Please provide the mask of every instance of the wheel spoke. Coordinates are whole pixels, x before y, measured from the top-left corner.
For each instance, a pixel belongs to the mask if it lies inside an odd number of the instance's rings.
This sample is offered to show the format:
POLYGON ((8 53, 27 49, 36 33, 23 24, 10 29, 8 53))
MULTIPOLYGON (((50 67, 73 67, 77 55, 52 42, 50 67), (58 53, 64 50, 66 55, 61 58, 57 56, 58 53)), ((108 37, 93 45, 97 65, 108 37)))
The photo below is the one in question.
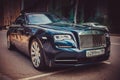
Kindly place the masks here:
POLYGON ((31 49, 34 53, 35 51, 35 49, 32 45, 31 49))
POLYGON ((32 46, 35 50, 35 42, 33 42, 32 46))
POLYGON ((39 57, 35 56, 33 57, 32 58, 33 63, 37 68, 40 64, 40 60, 39 57))
POLYGON ((37 45, 38 45, 36 41, 34 46, 36 50, 37 49, 37 45))
POLYGON ((33 52, 31 52, 31 56, 35 56, 35 53, 33 52))
POLYGON ((40 63, 40 61, 39 57, 36 58, 37 62, 36 61, 37 65, 38 67, 40 63))

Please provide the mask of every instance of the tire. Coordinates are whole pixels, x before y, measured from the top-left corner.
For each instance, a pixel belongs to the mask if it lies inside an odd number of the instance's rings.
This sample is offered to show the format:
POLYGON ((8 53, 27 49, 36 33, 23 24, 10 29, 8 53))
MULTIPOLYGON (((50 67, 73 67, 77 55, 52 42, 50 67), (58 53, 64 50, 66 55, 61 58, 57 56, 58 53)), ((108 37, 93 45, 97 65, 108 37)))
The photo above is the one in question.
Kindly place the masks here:
POLYGON ((10 38, 11 37, 7 36, 7 48, 10 50, 14 50, 15 47, 14 46, 11 42, 10 38))
POLYGON ((37 39, 33 39, 30 45, 30 55, 32 63, 35 69, 36 67, 37 70, 41 70, 45 69, 45 65, 46 67, 45 63, 44 56, 43 57, 44 52, 39 41, 37 39))

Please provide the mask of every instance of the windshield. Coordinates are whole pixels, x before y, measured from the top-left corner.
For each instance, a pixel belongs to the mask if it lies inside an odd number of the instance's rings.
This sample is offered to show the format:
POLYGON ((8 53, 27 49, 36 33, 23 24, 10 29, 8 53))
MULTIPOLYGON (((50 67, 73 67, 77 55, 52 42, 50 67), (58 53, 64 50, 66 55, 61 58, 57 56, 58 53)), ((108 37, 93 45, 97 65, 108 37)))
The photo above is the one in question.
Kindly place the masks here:
POLYGON ((44 24, 48 24, 52 23, 61 22, 67 23, 68 21, 66 19, 58 17, 58 16, 50 14, 29 14, 28 17, 29 24, 33 24, 37 25, 44 24))
POLYGON ((55 15, 50 14, 46 14, 47 17, 53 22, 57 22, 61 21, 60 17, 59 17, 55 15))
POLYGON ((39 24, 48 24, 53 22, 45 15, 43 14, 31 14, 29 15, 28 16, 29 24, 34 24, 38 25, 39 24))

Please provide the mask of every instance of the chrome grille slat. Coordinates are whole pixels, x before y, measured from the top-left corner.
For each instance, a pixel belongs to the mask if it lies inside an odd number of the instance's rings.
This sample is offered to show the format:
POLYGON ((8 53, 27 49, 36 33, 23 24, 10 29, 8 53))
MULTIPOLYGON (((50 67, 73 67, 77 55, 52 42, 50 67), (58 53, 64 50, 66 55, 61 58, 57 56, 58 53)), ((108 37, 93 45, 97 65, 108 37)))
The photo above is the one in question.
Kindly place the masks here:
POLYGON ((88 48, 100 47, 104 47, 106 42, 105 40, 105 36, 103 35, 79 35, 80 39, 80 47, 81 49, 88 48))

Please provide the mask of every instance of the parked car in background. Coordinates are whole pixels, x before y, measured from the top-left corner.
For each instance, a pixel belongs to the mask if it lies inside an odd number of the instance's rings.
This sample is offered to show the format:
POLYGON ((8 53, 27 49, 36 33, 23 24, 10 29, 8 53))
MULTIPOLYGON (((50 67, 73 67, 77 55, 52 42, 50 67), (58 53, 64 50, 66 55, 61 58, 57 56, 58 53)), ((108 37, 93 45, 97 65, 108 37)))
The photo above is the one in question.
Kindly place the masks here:
POLYGON ((81 64, 94 63, 96 63, 107 60, 109 58, 110 52, 110 38, 109 33, 105 28, 91 27, 74 24, 64 20, 52 14, 48 13, 23 13, 15 20, 14 24, 10 25, 7 34, 7 45, 9 50, 14 49, 14 47, 15 47, 26 54, 27 55, 31 58, 31 61, 33 65, 36 69, 42 69, 46 67, 46 66, 50 67, 61 66, 73 66, 81 64))

